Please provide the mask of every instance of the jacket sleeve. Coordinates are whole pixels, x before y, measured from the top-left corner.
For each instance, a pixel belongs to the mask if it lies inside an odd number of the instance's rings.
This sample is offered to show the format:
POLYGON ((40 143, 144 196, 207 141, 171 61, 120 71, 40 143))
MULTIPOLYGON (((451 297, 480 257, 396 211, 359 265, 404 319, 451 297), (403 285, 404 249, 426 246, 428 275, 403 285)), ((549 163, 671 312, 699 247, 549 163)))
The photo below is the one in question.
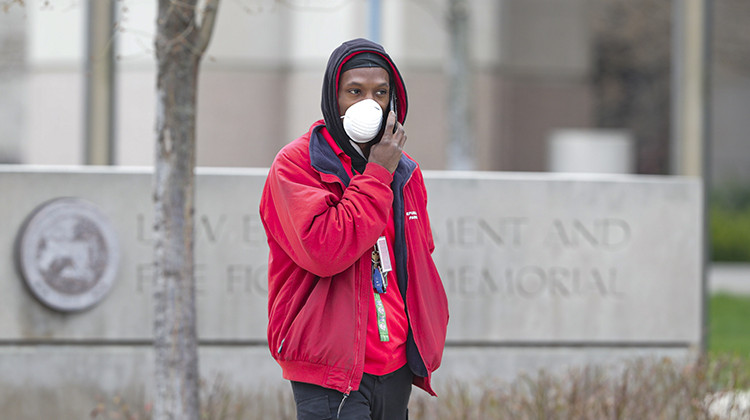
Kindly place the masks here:
POLYGON ((356 262, 376 241, 385 228, 392 204, 393 195, 390 185, 393 176, 379 164, 368 164, 363 174, 355 176, 341 195, 328 189, 321 181, 318 173, 312 170, 306 162, 299 163, 280 152, 270 170, 261 202, 261 216, 269 234, 298 266, 321 277, 328 277, 341 272, 356 262))
POLYGON ((434 253, 435 246, 428 212, 427 211, 427 192, 422 172, 420 168, 418 167, 415 172, 415 176, 417 179, 422 197, 422 207, 420 210, 420 218, 427 243, 428 249, 430 254, 434 253))

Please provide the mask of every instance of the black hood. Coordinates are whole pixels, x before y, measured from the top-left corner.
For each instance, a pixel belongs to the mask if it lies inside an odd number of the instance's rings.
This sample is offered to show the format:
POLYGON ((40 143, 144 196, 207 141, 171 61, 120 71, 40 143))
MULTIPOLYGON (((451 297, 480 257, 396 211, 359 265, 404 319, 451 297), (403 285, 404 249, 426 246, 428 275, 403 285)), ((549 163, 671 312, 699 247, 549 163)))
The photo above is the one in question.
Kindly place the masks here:
POLYGON ((338 82, 342 65, 354 55, 364 52, 371 52, 381 55, 388 62, 391 67, 392 84, 391 91, 392 98, 391 103, 395 103, 397 116, 397 120, 404 125, 408 107, 407 93, 403 79, 395 64, 382 46, 366 39, 359 38, 345 42, 332 52, 326 68, 322 88, 321 107, 327 130, 339 146, 351 157, 355 169, 359 172, 363 172, 366 162, 353 148, 349 141, 349 137, 344 130, 338 106, 338 82))

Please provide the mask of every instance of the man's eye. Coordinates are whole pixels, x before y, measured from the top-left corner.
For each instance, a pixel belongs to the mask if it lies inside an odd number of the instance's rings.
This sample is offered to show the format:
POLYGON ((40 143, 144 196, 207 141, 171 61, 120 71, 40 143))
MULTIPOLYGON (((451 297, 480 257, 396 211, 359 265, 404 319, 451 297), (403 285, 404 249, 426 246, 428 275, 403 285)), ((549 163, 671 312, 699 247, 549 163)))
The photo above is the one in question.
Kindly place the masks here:
POLYGON ((351 89, 348 91, 352 94, 356 95, 360 93, 361 92, 360 89, 351 89))

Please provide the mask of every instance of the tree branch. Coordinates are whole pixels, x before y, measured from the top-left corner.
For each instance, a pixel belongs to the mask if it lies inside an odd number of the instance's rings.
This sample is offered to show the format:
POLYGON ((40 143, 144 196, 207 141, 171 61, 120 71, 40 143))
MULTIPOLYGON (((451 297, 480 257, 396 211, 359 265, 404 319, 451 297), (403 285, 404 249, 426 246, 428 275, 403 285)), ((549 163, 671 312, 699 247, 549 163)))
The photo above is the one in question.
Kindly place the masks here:
POLYGON ((219 0, 207 0, 203 13, 199 32, 195 47, 196 52, 202 55, 206 49, 212 36, 213 29, 215 25, 215 22, 218 9, 219 0))
POLYGON ((3 0, 0 4, 2 6, 3 12, 8 12, 13 5, 13 4, 17 4, 21 7, 23 8, 25 6, 24 1, 25 0, 3 0))

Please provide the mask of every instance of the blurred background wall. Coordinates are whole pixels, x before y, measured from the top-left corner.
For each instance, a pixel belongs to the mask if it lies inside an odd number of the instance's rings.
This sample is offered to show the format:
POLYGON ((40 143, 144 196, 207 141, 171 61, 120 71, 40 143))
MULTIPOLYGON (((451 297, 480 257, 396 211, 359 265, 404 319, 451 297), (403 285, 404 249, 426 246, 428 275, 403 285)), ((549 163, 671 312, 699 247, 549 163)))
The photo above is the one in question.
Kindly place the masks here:
MULTIPOLYGON (((549 137, 558 129, 625 129, 634 141, 634 173, 671 174, 670 160, 672 65, 674 4, 658 0, 468 0, 468 13, 471 101, 470 123, 476 146, 477 169, 509 171, 548 171, 549 137)), ((328 54, 345 39, 376 35, 398 64, 406 80, 410 98, 407 150, 427 169, 446 168, 449 46, 448 0, 378 0, 379 19, 373 20, 371 0, 223 0, 216 30, 203 65, 199 90, 198 165, 267 167, 278 150, 320 118, 320 85, 328 54)), ((26 1, 24 7, 6 2, 0 32, 0 77, 3 129, 0 135, 0 160, 33 164, 84 164, 87 1, 80 0, 26 1)), ((714 1, 712 24, 711 141, 714 182, 750 180, 750 146, 746 113, 750 100, 750 43, 743 27, 750 13, 750 4, 739 0, 714 1)), ((115 48, 114 163, 118 165, 149 165, 153 164, 155 72, 153 49, 155 0, 124 0, 115 2, 116 31, 112 41, 115 48)))

